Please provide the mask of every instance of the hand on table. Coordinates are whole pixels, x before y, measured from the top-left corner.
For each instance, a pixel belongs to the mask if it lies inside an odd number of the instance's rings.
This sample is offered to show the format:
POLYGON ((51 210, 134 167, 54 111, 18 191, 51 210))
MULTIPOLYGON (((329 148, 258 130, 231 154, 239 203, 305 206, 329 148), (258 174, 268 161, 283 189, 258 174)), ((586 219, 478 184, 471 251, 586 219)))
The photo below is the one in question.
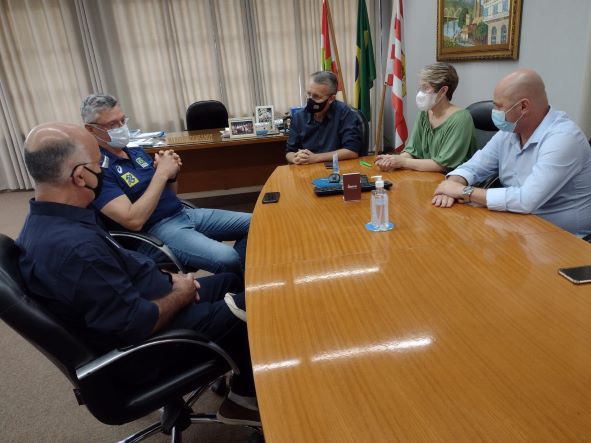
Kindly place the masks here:
POLYGON ((463 190, 465 185, 456 181, 452 180, 445 180, 439 184, 434 192, 434 196, 432 200, 432 204, 438 207, 451 207, 457 201, 463 204, 463 190))
POLYGON ((403 163, 405 159, 397 155, 387 155, 381 154, 376 157, 375 165, 382 171, 392 171, 404 167, 403 163))
POLYGON ((293 161, 294 164, 306 164, 317 163, 318 161, 316 160, 317 154, 315 154, 311 151, 307 149, 299 149, 295 154, 293 161))

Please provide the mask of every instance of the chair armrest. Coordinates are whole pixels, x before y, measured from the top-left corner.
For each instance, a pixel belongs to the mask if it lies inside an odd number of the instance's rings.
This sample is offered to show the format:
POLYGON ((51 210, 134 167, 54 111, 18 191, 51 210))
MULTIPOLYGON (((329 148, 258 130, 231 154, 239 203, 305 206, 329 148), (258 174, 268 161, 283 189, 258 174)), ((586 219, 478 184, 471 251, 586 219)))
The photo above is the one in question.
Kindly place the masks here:
POLYGON ((237 366, 224 350, 215 343, 201 340, 203 336, 193 331, 181 330, 173 330, 150 338, 146 341, 123 349, 115 349, 77 368, 73 382, 75 386, 75 394, 79 404, 84 404, 95 417, 105 424, 119 425, 139 418, 170 403, 181 400, 183 396, 207 385, 229 372, 239 373, 237 366))
POLYGON ((145 242, 157 248, 164 246, 164 243, 159 239, 153 235, 141 232, 123 231, 109 231, 109 234, 114 237, 118 237, 129 238, 145 242))
POLYGON ((166 245, 159 239, 153 235, 141 232, 121 231, 110 231, 109 234, 116 239, 117 237, 128 238, 144 242, 157 249, 165 255, 171 263, 173 263, 180 273, 187 273, 184 267, 167 245, 166 245))
POLYGON ((197 208, 194 204, 187 200, 181 199, 180 199, 182 204, 187 208, 191 209, 195 209, 197 208))
POLYGON ((154 335, 143 342, 146 343, 156 341, 170 339, 191 339, 200 341, 205 342, 209 342, 212 340, 206 335, 190 329, 172 329, 154 335))
MULTIPOLYGON (((139 358, 143 352, 149 349, 152 351, 157 347, 168 348, 168 352, 178 344, 182 344, 194 348, 194 352, 198 352, 200 348, 209 350, 225 361, 232 372, 239 375, 239 370, 235 363, 227 353, 217 344, 209 340, 203 335, 191 330, 178 329, 180 330, 173 330, 151 337, 147 340, 141 343, 124 348, 113 350, 90 362, 83 365, 76 370, 77 379, 82 380, 107 367, 112 364, 121 362, 124 359, 128 359, 139 358)), ((179 348, 180 356, 187 352, 186 347, 179 348)))

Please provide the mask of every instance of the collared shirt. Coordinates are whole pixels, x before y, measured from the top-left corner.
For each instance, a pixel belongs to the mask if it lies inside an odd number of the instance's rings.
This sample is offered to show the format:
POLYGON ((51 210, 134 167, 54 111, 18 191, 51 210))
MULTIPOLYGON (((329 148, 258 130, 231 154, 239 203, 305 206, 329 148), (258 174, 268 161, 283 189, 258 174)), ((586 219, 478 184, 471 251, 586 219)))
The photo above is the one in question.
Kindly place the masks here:
POLYGON ((314 115, 303 109, 295 113, 292 119, 286 148, 286 152, 296 152, 300 149, 307 149, 315 153, 322 153, 334 151, 343 148, 350 150, 359 154, 362 148, 362 130, 360 121, 353 110, 340 101, 333 101, 322 122, 315 121, 314 115))
MULTIPOLYGON (((151 157, 146 154, 142 148, 123 148, 129 157, 128 159, 121 158, 102 148, 100 152, 110 158, 109 168, 103 170, 103 186, 99 196, 91 203, 96 209, 100 210, 109 202, 122 195, 126 195, 133 204, 144 194, 154 175, 155 171, 151 157)), ((167 185, 162 192, 157 206, 144 225, 143 230, 147 230, 160 220, 178 214, 182 209, 182 203, 167 185)))
POLYGON ((585 136, 579 127, 562 112, 550 108, 547 114, 522 149, 518 134, 500 131, 479 151, 468 161, 449 174, 462 176, 470 184, 478 183, 497 173, 504 188, 488 189, 486 196, 487 207, 492 210, 536 214, 570 232, 583 237, 591 232, 591 149, 585 136))
POLYGON ((29 214, 17 241, 21 251, 19 266, 24 280, 32 295, 51 312, 96 345, 107 348, 125 343, 133 343, 149 337, 159 317, 157 304, 150 302, 169 293, 172 288, 169 276, 161 272, 152 260, 136 252, 123 249, 96 223, 96 211, 63 204, 31 200, 29 214))

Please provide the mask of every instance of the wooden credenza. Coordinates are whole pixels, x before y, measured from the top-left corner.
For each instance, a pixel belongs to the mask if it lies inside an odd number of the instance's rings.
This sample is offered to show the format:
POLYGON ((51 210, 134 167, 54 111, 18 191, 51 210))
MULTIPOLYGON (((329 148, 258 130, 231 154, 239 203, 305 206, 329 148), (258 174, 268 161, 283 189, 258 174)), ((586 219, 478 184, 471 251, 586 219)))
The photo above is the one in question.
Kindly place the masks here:
POLYGON ((185 193, 255 186, 263 185, 277 166, 286 164, 285 155, 285 147, 287 136, 282 134, 269 136, 238 139, 222 139, 219 129, 199 131, 170 133, 166 137, 166 145, 156 148, 147 148, 146 152, 153 153, 160 149, 173 149, 181 156, 183 164, 179 180, 179 193, 185 193))

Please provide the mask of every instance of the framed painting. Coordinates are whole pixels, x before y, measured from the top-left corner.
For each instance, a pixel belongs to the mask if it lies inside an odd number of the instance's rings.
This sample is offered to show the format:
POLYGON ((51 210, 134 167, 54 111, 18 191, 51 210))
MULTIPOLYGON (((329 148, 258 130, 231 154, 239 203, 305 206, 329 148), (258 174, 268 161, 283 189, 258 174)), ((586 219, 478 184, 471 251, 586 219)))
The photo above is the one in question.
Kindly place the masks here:
POLYGON ((437 61, 452 61, 498 59, 518 59, 521 20, 522 0, 438 0, 437 29, 437 61))

